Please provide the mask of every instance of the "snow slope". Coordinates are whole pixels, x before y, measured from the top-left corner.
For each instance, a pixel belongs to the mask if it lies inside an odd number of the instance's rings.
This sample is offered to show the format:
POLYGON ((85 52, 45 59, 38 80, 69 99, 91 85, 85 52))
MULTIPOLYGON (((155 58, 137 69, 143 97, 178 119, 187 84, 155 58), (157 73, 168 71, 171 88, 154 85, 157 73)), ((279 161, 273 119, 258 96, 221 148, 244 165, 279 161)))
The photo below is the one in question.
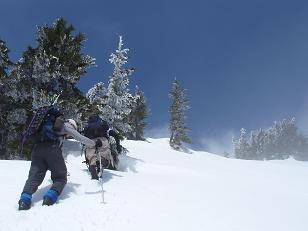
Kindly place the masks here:
POLYGON ((80 155, 78 143, 72 143, 68 146, 70 153, 67 158, 67 164, 70 174, 68 183, 56 205, 48 207, 41 205, 43 196, 50 186, 49 173, 33 198, 34 204, 30 211, 17 211, 17 202, 27 176, 30 162, 22 161, 0 161, 1 188, 0 193, 0 230, 7 231, 11 230, 26 231, 44 230, 48 231, 67 230, 76 231, 80 230, 93 231, 99 230, 152 231, 162 230, 225 231, 308 231, 307 213, 308 205, 308 163, 296 161, 292 159, 281 161, 249 161, 230 159, 204 152, 195 152, 188 154, 174 151, 169 148, 167 139, 149 139, 149 142, 133 141, 126 141, 122 144, 129 150, 128 156, 122 158, 120 167, 121 171, 115 171, 105 170, 104 175, 104 189, 105 203, 102 203, 102 194, 100 185, 96 181, 91 181, 85 165, 81 163, 83 159, 80 155))

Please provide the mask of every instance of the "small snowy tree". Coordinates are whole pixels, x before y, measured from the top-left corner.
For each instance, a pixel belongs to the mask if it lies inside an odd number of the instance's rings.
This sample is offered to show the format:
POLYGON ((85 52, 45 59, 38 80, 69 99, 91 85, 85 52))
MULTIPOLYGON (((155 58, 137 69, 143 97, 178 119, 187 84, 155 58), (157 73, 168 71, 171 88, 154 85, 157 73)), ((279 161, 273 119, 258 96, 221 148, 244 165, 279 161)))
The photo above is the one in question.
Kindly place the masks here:
POLYGON ((241 132, 240 137, 238 141, 234 142, 234 149, 235 157, 239 159, 247 159, 249 151, 249 143, 247 142, 246 135, 246 129, 243 128, 239 131, 241 132))
POLYGON ((146 100, 144 96, 144 94, 136 85, 136 90, 134 98, 131 112, 129 116, 128 123, 130 124, 131 128, 131 132, 127 135, 128 139, 137 140, 145 140, 144 135, 144 131, 146 124, 145 119, 146 119, 148 115, 148 111, 146 103, 146 100))
POLYGON ((256 141, 256 134, 253 132, 252 131, 250 137, 249 148, 247 154, 246 159, 251 159, 251 160, 259 158, 257 156, 258 149, 258 145, 256 141))
POLYGON ((101 105, 99 106, 100 116, 104 119, 116 129, 122 135, 124 135, 131 131, 131 128, 128 122, 128 117, 131 111, 132 106, 133 98, 129 91, 129 76, 134 73, 134 68, 125 69, 124 66, 127 62, 128 58, 128 48, 123 48, 123 40, 121 35, 119 39, 118 49, 113 53, 111 55, 110 60, 109 58, 110 63, 114 65, 113 73, 109 80, 109 83, 106 94, 102 97, 101 105))
POLYGON ((265 147, 266 133, 263 129, 259 129, 256 133, 255 131, 254 139, 254 143, 256 143, 252 145, 256 145, 257 150, 256 153, 256 158, 260 160, 264 160, 266 157, 265 147))
POLYGON ((169 110, 170 114, 170 122, 169 126, 170 132, 170 138, 169 142, 171 147, 176 150, 180 150, 184 147, 182 147, 182 143, 191 143, 191 141, 187 134, 187 133, 190 129, 185 125, 186 116, 186 112, 189 108, 187 97, 184 89, 180 86, 179 82, 175 79, 172 84, 172 88, 169 95, 171 98, 171 105, 169 110))

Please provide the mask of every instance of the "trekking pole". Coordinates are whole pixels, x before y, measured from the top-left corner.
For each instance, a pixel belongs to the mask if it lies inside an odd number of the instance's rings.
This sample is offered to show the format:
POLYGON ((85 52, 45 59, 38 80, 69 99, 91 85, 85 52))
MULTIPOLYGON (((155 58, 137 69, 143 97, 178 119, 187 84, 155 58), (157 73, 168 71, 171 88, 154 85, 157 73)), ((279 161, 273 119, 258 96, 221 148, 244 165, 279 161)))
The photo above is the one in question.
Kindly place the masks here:
POLYGON ((104 201, 104 196, 103 181, 103 168, 101 158, 97 149, 96 147, 95 154, 96 152, 96 156, 99 160, 100 166, 100 174, 101 172, 100 176, 100 180, 102 191, 102 203, 106 203, 104 201))
POLYGON ((81 152, 81 156, 82 156, 84 152, 85 146, 86 145, 82 144, 81 152))

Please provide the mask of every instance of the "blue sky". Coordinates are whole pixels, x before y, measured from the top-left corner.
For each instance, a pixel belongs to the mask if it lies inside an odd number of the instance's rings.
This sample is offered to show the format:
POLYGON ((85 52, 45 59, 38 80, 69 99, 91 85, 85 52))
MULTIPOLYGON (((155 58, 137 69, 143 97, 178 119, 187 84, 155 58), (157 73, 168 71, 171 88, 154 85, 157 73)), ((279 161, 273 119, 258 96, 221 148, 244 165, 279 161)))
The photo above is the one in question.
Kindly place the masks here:
POLYGON ((85 93, 91 86, 99 81, 107 82, 113 68, 108 62, 109 54, 116 49, 119 35, 123 35, 125 46, 131 48, 129 66, 137 67, 137 71, 131 78, 131 90, 136 84, 145 92, 151 112, 148 129, 164 132, 169 119, 168 107, 170 102, 168 96, 172 80, 176 77, 187 91, 191 109, 188 113, 187 125, 192 128, 191 136, 197 148, 207 148, 208 140, 225 139, 226 135, 245 127, 248 130, 271 126, 273 121, 295 116, 305 133, 308 111, 307 103, 308 71, 308 1, 292 0, 265 0, 251 1, 247 0, 185 1, 177 0, 133 1, 105 1, 101 0, 77 1, 53 1, 31 0, 26 1, 2 0, 0 11, 0 37, 6 41, 11 53, 11 58, 16 61, 28 45, 35 45, 36 25, 51 24, 56 18, 63 17, 75 26, 77 31, 85 33, 88 39, 83 52, 96 58, 98 66, 89 70, 88 74, 81 79, 79 86, 85 93))

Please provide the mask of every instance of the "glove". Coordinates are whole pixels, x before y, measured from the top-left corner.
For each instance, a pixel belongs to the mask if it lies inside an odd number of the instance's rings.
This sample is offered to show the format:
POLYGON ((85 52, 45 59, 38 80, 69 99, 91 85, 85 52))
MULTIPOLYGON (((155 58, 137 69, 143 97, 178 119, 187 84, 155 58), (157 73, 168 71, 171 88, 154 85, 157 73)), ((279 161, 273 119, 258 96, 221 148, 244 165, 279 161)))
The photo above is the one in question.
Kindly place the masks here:
POLYGON ((117 145, 117 147, 116 148, 118 153, 121 153, 122 149, 122 146, 121 145, 117 145))
POLYGON ((102 147, 102 141, 99 139, 97 139, 95 143, 95 147, 98 148, 98 147, 102 147))

